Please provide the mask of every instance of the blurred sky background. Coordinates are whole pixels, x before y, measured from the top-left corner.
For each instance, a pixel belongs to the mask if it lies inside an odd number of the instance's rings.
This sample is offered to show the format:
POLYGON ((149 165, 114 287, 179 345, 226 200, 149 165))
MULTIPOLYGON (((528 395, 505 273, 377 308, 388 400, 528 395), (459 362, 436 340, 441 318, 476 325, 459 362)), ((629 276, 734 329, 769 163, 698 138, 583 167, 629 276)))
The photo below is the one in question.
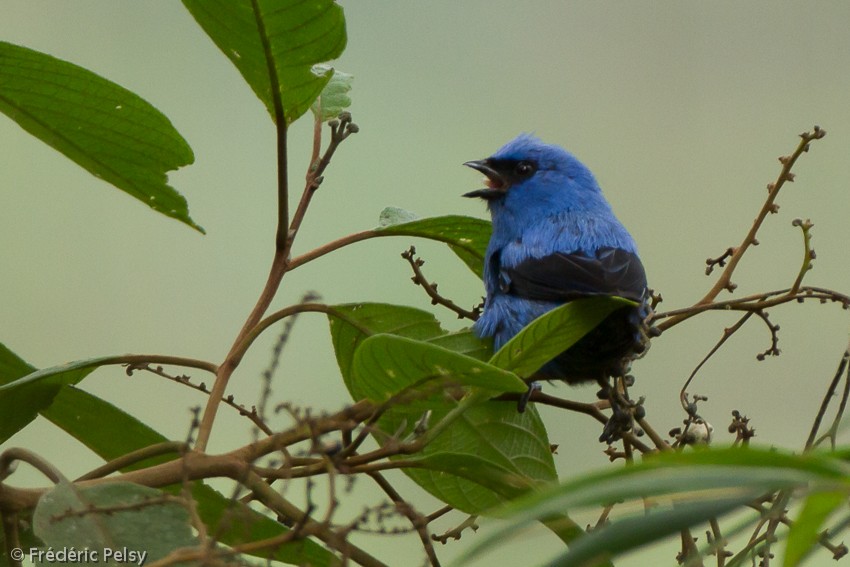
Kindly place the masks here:
MULTIPOLYGON (((480 186, 480 176, 460 164, 488 156, 510 138, 527 130, 571 150, 593 170, 615 211, 637 240, 652 286, 664 295, 663 310, 687 306, 702 296, 715 279, 704 275, 705 259, 741 242, 779 170, 778 157, 796 148, 797 134, 818 124, 829 133, 797 162, 797 181, 781 191, 779 214, 771 216, 735 276, 739 295, 790 286, 802 262, 802 238, 792 218, 812 218, 817 261, 806 282, 850 293, 850 2, 531 2, 434 0, 429 2, 342 2, 348 23, 349 47, 335 66, 355 76, 352 112, 361 131, 338 151, 299 235, 296 255, 342 235, 376 226, 380 210, 391 204, 424 216, 459 214, 486 217, 483 204, 459 196, 480 186)), ((33 48, 86 67, 140 94, 167 115, 194 149, 196 164, 170 175, 171 184, 188 199, 192 217, 209 231, 204 237, 95 178, 0 116, 0 341, 36 367, 118 353, 161 353, 221 361, 266 280, 275 222, 274 132, 266 110, 179 2, 3 0, 0 39, 33 48)), ((796 304, 774 309, 770 318, 781 326, 781 356, 757 363, 755 356, 770 345, 766 328, 754 319, 704 367, 691 391, 708 396, 700 411, 713 424, 718 447, 733 440, 726 430, 734 408, 751 417, 758 443, 801 449, 822 396, 848 341, 848 313, 834 305, 796 304)), ((414 242, 425 261, 425 274, 458 303, 471 306, 483 295, 481 284, 444 246, 397 237, 358 244, 288 274, 274 306, 280 308, 315 290, 327 302, 384 301, 434 310, 451 330, 460 326, 452 314, 433 309, 398 254, 414 242)), ((663 434, 683 420, 677 394, 688 374, 737 317, 717 312, 680 325, 656 341, 647 357, 636 364, 634 395, 645 395, 649 420, 663 434)), ((273 399, 333 412, 346 402, 323 315, 307 314, 299 318, 273 386, 273 399)), ((186 436, 191 407, 205 403, 201 396, 151 375, 125 376, 119 367, 96 371, 80 386, 124 408, 172 439, 186 436)), ((596 423, 586 417, 543 408, 561 477, 609 467, 596 423)), ((5 444, 29 446, 73 478, 95 466, 98 460, 47 423, 38 422, 5 444)), ((257 343, 231 382, 230 391, 245 405, 256 403, 275 332, 257 343)), ((557 540, 542 528, 504 549, 504 565, 537 564, 561 548, 557 540)), ((249 423, 222 407, 210 450, 225 451, 251 440, 249 423)), ((416 543, 364 538, 358 541, 391 565, 417 565, 422 561, 416 543)), ((311 140, 309 119, 291 128, 291 183, 299 195, 311 140)), ((673 564, 674 544, 654 560, 637 553, 617 565, 673 564)), ((596 389, 545 386, 549 393, 590 401, 596 389)), ((447 559, 475 536, 437 551, 447 559)), ((40 487, 44 480, 20 474, 19 482, 40 487)), ((439 507, 432 498, 420 498, 423 512, 439 507)), ((826 553, 818 553, 811 565, 833 564, 826 553)), ((406 494, 419 490, 402 479, 406 494)))

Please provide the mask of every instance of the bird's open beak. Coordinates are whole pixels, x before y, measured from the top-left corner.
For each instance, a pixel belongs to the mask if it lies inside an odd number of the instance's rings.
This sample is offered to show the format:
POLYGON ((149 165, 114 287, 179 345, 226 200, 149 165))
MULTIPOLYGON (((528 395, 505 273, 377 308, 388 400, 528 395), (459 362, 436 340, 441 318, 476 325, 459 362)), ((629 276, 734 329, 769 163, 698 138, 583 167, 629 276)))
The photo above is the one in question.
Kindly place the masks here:
POLYGON ((488 187, 466 193, 462 196, 471 198, 478 197, 487 200, 495 199, 504 195, 508 188, 508 182, 500 172, 491 167, 488 159, 482 160, 470 161, 463 164, 476 170, 484 174, 487 178, 486 183, 488 187))

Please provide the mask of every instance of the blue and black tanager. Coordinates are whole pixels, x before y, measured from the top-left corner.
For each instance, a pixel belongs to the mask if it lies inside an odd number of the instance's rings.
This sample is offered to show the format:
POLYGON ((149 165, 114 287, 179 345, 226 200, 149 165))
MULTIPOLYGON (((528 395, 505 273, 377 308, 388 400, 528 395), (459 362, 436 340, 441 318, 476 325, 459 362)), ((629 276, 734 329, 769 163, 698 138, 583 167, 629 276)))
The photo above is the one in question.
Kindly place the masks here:
POLYGON ((628 306, 615 311, 598 326, 539 370, 533 378, 569 382, 597 381, 605 388, 610 377, 625 375, 631 360, 646 347, 644 321, 648 313, 646 276, 632 237, 615 216, 590 170, 571 154, 558 146, 546 144, 531 135, 523 134, 506 144, 489 158, 464 164, 486 175, 486 187, 463 195, 484 199, 492 216, 492 235, 485 255, 484 276, 486 298, 483 312, 473 327, 480 337, 492 337, 497 350, 534 319, 557 306, 579 298, 595 296, 620 296, 640 303, 637 307, 628 306))

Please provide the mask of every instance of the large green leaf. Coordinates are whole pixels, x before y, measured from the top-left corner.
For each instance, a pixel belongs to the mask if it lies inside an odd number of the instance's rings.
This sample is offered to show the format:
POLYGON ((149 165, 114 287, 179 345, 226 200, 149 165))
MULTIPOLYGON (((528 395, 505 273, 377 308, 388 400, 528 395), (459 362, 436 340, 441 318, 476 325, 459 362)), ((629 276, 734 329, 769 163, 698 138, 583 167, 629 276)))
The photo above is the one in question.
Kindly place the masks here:
MULTIPOLYGON (((524 413, 517 412, 515 403, 490 401, 467 408, 446 430, 432 440, 418 456, 406 458, 415 461, 420 468, 405 469, 406 473, 431 494, 458 509, 471 514, 485 513, 495 506, 546 483, 555 482, 557 478, 546 429, 535 408, 529 406, 524 413), (481 476, 476 476, 475 470, 481 471, 481 476)), ((402 437, 411 435, 415 424, 425 412, 430 412, 429 424, 439 424, 456 406, 438 395, 427 399, 395 406, 386 411, 379 421, 381 429, 388 432, 401 432, 402 437)))
POLYGON ((194 162, 193 151, 164 115, 137 95, 81 67, 29 49, 0 41, 0 109, 28 132, 54 148, 99 178, 126 192, 158 212, 179 220, 202 232, 202 228, 190 218, 186 199, 167 184, 166 172, 194 162))
MULTIPOLYGON (((0 388, 0 432, 7 436, 22 428, 40 412, 43 416, 107 461, 146 447, 167 441, 168 439, 127 413, 100 398, 69 385, 78 382, 106 358, 92 359, 41 371, 37 371, 0 344, 0 382, 9 384, 0 388)), ((200 517, 209 527, 215 528, 219 541, 228 545, 235 545, 284 533, 287 528, 240 503, 235 502, 198 481, 193 486, 193 494, 198 504, 200 517), (216 528, 226 512, 229 523, 222 529, 216 528), (236 513, 244 523, 230 521, 236 513)), ((311 539, 281 545, 272 552, 264 551, 255 553, 258 557, 269 558, 289 564, 308 564, 325 567, 337 565, 339 561, 333 554, 311 539)), ((177 455, 163 455, 130 465, 122 470, 127 471, 174 459, 177 455)), ((32 533, 23 533, 23 538, 29 542, 32 533)))
POLYGON ((629 467, 588 474, 569 482, 522 497, 493 512, 509 520, 480 541, 461 558, 459 563, 488 552, 534 523, 552 515, 577 508, 652 497, 674 497, 675 507, 620 520, 580 538, 549 565, 586 565, 590 560, 606 559, 657 540, 683 528, 719 515, 747 503, 759 495, 782 489, 823 484, 834 488, 837 483, 849 490, 847 464, 829 455, 795 455, 771 450, 749 449, 700 450, 692 453, 660 455, 629 467))
POLYGON ((183 0, 184 5, 207 34, 236 67, 275 119, 275 99, 279 99, 287 125, 296 120, 309 109, 333 75, 333 69, 315 66, 341 56, 346 43, 345 23, 342 8, 332 0, 183 0))
MULTIPOLYGON (((417 461, 417 468, 404 471, 424 488, 442 500, 466 512, 478 513, 536 487, 541 482, 553 482, 556 476, 546 431, 536 411, 519 414, 514 403, 484 402, 466 409, 418 454, 407 459, 417 461)), ((413 434, 414 426, 426 415, 430 415, 429 426, 439 425, 457 406, 457 402, 443 391, 449 385, 458 385, 499 392, 524 392, 527 388, 525 383, 512 373, 498 369, 474 358, 438 346, 430 342, 383 334, 364 339, 354 355, 351 387, 353 397, 384 401, 398 395, 379 419, 378 426, 388 435, 396 434, 406 437, 413 434)), ((379 441, 385 441, 387 436, 379 436, 379 441)))
POLYGON ((433 391, 435 387, 450 385, 467 386, 490 390, 494 393, 509 392, 521 393, 527 390, 526 384, 514 374, 468 356, 457 353, 429 342, 415 340, 390 334, 378 334, 364 340, 354 354, 351 390, 355 399, 366 398, 376 402, 383 402, 402 391, 433 391))
POLYGON ((488 361, 491 357, 493 352, 491 339, 483 340, 477 337, 471 329, 466 329, 427 339, 429 343, 437 345, 452 351, 457 352, 484 361, 488 361))
POLYGON ((475 274, 482 278, 484 257, 491 234, 491 223, 478 218, 456 215, 418 219, 409 212, 392 207, 383 210, 380 217, 380 226, 374 230, 379 236, 392 235, 421 237, 446 243, 475 274))
POLYGON ((39 371, 25 362, 0 343, 0 443, 5 441, 36 418, 39 413, 49 407, 57 394, 63 386, 78 383, 95 369, 101 359, 92 359, 64 365, 45 370, 39 371))
POLYGON ((559 354, 571 346, 605 319, 612 312, 625 306, 637 305, 633 302, 619 297, 594 297, 575 300, 554 309, 535 319, 494 354, 490 361, 491 365, 510 370, 523 377, 528 377, 559 354))
MULTIPOLYGON (((130 415, 104 400, 76 388, 66 387, 61 389, 50 408, 42 412, 45 417, 81 442, 103 459, 108 461, 136 450, 167 441, 165 437, 130 415), (115 431, 121 431, 122 435, 115 435, 115 431)), ((253 510, 240 502, 224 496, 201 482, 194 482, 191 490, 197 504, 199 516, 210 529, 216 533, 218 541, 227 545, 236 545, 276 536, 287 531, 286 527, 253 510)), ((307 564, 324 567, 338 565, 337 557, 311 539, 287 543, 272 550, 257 551, 254 555, 290 564, 307 564)), ((163 455, 128 466, 123 471, 131 470, 174 459, 177 455, 163 455)))
MULTIPOLYGON (((377 424, 385 432, 409 436, 424 413, 430 412, 429 424, 436 424, 457 407, 457 403, 443 394, 442 388, 428 389, 428 383, 437 386, 445 382, 429 379, 438 368, 462 373, 458 382, 463 382, 474 368, 480 371, 472 380, 484 380, 484 385, 498 390, 502 387, 525 389, 512 373, 496 370, 482 361, 490 356, 491 349, 468 330, 449 334, 442 330, 432 314, 416 309, 383 304, 358 304, 333 307, 329 313, 330 328, 338 362, 346 384, 355 399, 372 396, 376 399, 383 399, 421 381, 423 387, 404 399, 404 403, 390 405, 377 424), (499 387, 485 381, 489 375, 503 384, 499 387), (369 337, 381 333, 389 333, 398 337, 369 337), (355 372, 355 351, 360 365, 355 372), (366 351, 357 349, 366 344, 366 351)), ((442 500, 469 513, 481 512, 540 482, 552 482, 557 478, 545 427, 533 407, 520 415, 514 403, 487 402, 470 408, 430 443, 421 456, 420 469, 405 469, 406 473, 425 489, 442 500), (467 473, 474 463, 484 463, 491 474, 476 480, 467 473)))
MULTIPOLYGON (((187 507, 177 502, 164 500, 159 490, 125 482, 115 482, 80 488, 66 481, 62 481, 40 499, 33 516, 34 532, 50 550, 92 550, 82 561, 68 561, 77 564, 89 566, 152 562, 163 558, 176 549, 199 545, 193 532, 187 507)), ((35 561, 36 565, 52 566, 66 561, 43 557, 35 561)))
POLYGON ((343 304, 330 307, 328 314, 331 336, 335 354, 345 385, 351 390, 352 365, 354 353, 361 342, 373 334, 386 333, 417 339, 428 339, 446 334, 433 314, 415 308, 379 303, 363 303, 361 304, 343 304))

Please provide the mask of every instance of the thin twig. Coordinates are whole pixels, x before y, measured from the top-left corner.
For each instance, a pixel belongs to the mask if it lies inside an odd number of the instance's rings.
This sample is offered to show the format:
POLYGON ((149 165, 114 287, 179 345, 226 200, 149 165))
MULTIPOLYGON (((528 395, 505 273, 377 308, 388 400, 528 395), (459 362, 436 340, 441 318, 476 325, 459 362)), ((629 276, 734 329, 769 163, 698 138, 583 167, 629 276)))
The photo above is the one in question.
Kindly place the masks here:
POLYGON ((407 518, 418 534, 429 561, 432 567, 440 567, 440 563, 433 546, 428 528, 428 519, 413 508, 379 472, 370 472, 368 474, 392 501, 395 505, 397 510, 407 518))
MULTIPOLYGON (((842 356, 835 374, 825 394, 817 413, 805 446, 806 451, 810 450, 814 445, 822 421, 840 380, 850 360, 850 345, 849 343, 842 356)), ((847 383, 839 412, 838 419, 840 419, 846 402, 848 387, 850 384, 850 375, 846 379, 847 383)))
POLYGON ((327 243, 290 260, 288 267, 290 271, 327 254, 349 245, 366 240, 379 237, 395 236, 394 234, 375 230, 366 230, 359 232, 347 235, 327 243))
MULTIPOLYGON (((595 404, 591 404, 573 401, 549 395, 541 391, 535 390, 528 399, 529 401, 576 412, 591 416, 599 422, 606 425, 608 418, 602 410, 595 404)), ((622 437, 628 440, 632 447, 642 453, 650 453, 654 450, 638 439, 631 431, 622 432, 622 437)), ((494 398, 494 401, 508 401, 515 402, 519 401, 524 394, 511 393, 507 393, 494 398)))
POLYGON ((803 220, 798 218, 792 221, 792 225, 800 228, 803 236, 804 252, 802 264, 794 283, 791 288, 789 294, 796 294, 800 287, 804 277, 807 272, 812 269, 812 263, 816 256, 814 251, 811 247, 811 229, 814 225, 809 219, 803 220))
MULTIPOLYGON (((712 287, 703 298, 696 302, 695 306, 711 304, 724 289, 729 290, 734 289, 731 278, 737 266, 749 248, 758 243, 757 234, 768 214, 777 212, 778 208, 775 202, 780 190, 786 182, 794 181, 794 175, 791 170, 799 157, 809 149, 811 141, 823 138, 826 132, 816 125, 812 131, 800 134, 801 141, 790 156, 783 156, 779 158, 782 168, 775 182, 768 184, 768 196, 751 227, 738 247, 730 249, 733 254, 724 254, 723 261, 728 257, 728 262, 718 279, 712 287)), ((674 316, 664 322, 662 330, 670 327, 688 318, 691 314, 683 313, 674 316)))
POLYGON ((467 529, 472 529, 474 533, 478 528, 477 521, 478 517, 477 515, 471 515, 458 525, 451 529, 440 535, 435 534, 431 536, 433 540, 439 542, 444 545, 447 544, 449 539, 457 540, 461 539, 463 532, 467 529))
POLYGON ((318 162, 311 162, 306 178, 305 187, 298 205, 289 226, 287 243, 285 248, 287 259, 292 248, 295 239, 310 203, 316 191, 323 181, 323 174, 340 144, 352 134, 356 133, 360 130, 357 125, 351 122, 351 114, 343 111, 338 118, 328 122, 331 132, 330 140, 323 156, 318 162))
POLYGON ((75 482, 102 478, 126 468, 130 466, 152 458, 174 453, 181 454, 189 447, 184 442, 170 441, 159 443, 130 452, 108 462, 77 478, 75 482))
MULTIPOLYGON (((193 383, 188 375, 182 375, 176 376, 166 373, 161 366, 153 367, 145 363, 127 364, 126 372, 129 377, 134 372, 140 370, 152 373, 193 389, 207 395, 211 394, 204 381, 198 384, 193 383)), ((255 407, 249 410, 243 405, 236 402, 232 394, 224 397, 221 401, 238 412, 242 416, 247 418, 259 429, 268 435, 272 434, 272 430, 268 426, 258 414, 255 407)))
POLYGON ((724 328, 722 336, 719 340, 693 370, 684 384, 680 391, 680 402, 685 411, 691 414, 690 408, 686 398, 688 388, 691 383, 699 371, 704 365, 723 345, 726 341, 746 323, 753 314, 753 312, 746 312, 732 327, 724 328))
POLYGON ((411 279, 415 284, 422 287, 430 298, 432 305, 442 305, 455 313, 459 319, 467 319, 475 321, 479 318, 481 310, 479 306, 470 311, 462 308, 449 299, 441 295, 437 290, 437 284, 429 282, 420 269, 425 263, 423 259, 415 257, 416 251, 415 246, 411 246, 408 250, 402 253, 401 257, 405 259, 410 265, 413 271, 414 275, 411 279))
MULTIPOLYGON (((40 472, 50 480, 54 484, 67 480, 59 470, 40 456, 33 452, 23 448, 13 447, 0 454, 0 482, 8 477, 12 472, 16 461, 25 462, 40 472)), ((0 509, 4 509, 1 505, 0 509)))

